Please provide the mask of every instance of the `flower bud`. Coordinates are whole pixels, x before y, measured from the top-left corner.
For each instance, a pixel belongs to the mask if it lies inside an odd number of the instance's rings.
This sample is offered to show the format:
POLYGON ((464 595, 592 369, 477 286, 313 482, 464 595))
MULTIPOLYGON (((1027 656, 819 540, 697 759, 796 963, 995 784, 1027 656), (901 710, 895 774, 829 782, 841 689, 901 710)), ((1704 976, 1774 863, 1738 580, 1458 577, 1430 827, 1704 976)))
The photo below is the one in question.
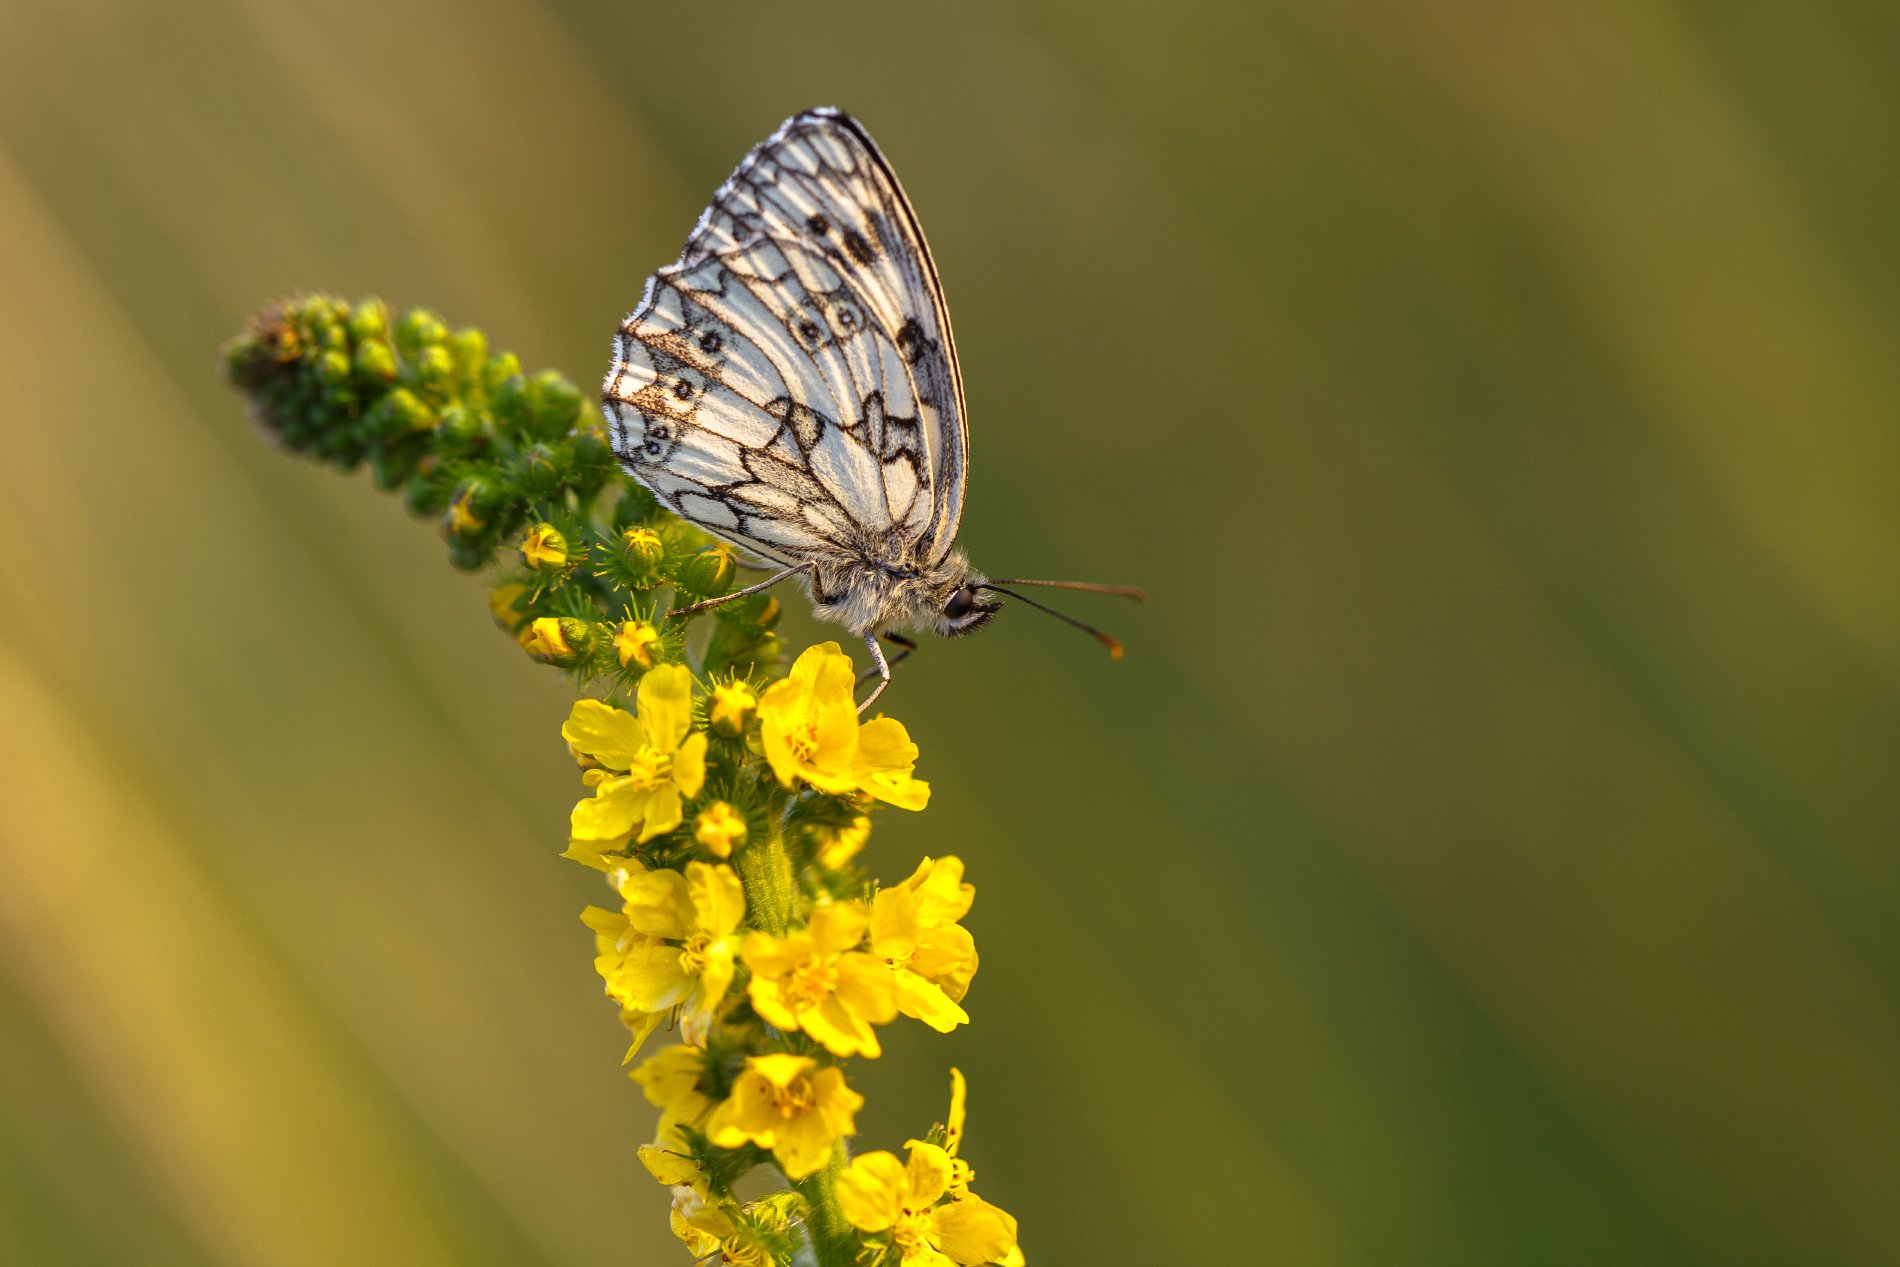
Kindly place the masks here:
POLYGON ((512 633, 518 633, 529 618, 520 609, 520 604, 531 594, 528 585, 517 582, 500 585, 492 591, 489 598, 489 605, 492 616, 501 627, 512 633))
POLYGON ((738 738, 746 732, 757 713, 758 699, 751 689, 740 681, 714 685, 709 706, 709 723, 715 732, 727 738, 738 738))
POLYGON ((448 338, 447 346, 456 367, 463 376, 472 379, 481 372, 488 357, 489 348, 487 334, 478 328, 469 327, 457 331, 448 338))
POLYGON ((372 382, 388 382, 396 377, 397 365, 394 353, 389 344, 379 341, 367 341, 358 344, 354 357, 354 369, 359 378, 372 382))
POLYGON ((723 546, 715 544, 704 547, 691 556, 680 568, 678 578, 680 588, 700 598, 715 597, 729 590, 736 575, 736 561, 730 550, 723 546))
POLYGON ((519 479, 522 487, 530 496, 538 499, 550 497, 563 481, 569 464, 555 448, 545 443, 536 443, 521 451, 519 458, 519 479))
POLYGON ((582 398, 578 389, 558 372, 550 370, 537 373, 529 382, 527 430, 536 437, 550 439, 562 437, 576 424, 580 413, 582 398))
POLYGON ((414 359, 415 374, 420 384, 435 389, 446 389, 452 381, 454 368, 453 360, 447 349, 438 345, 431 345, 418 351, 414 359))
POLYGON ((622 561, 627 571, 629 583, 638 589, 650 588, 660 582, 665 553, 664 541, 649 528, 629 528, 620 535, 620 552, 622 561))
POLYGON ((536 571, 557 571, 567 567, 569 560, 569 548, 565 538, 552 524, 536 523, 529 531, 518 548, 526 565, 536 571))
POLYGON ((614 639, 614 646, 619 663, 625 668, 637 665, 643 669, 649 669, 659 662, 661 654, 661 636, 656 626, 646 620, 633 620, 622 623, 614 639))
POLYGON ((749 831, 745 819, 732 805, 724 801, 716 801, 695 818, 694 834, 696 842, 718 858, 729 858, 735 847, 744 842, 749 831))
POLYGON ((442 408, 436 427, 445 444, 455 448, 469 448, 486 433, 481 415, 459 403, 451 402, 442 408))
POLYGON ((540 617, 531 621, 520 633, 519 640, 524 649, 536 660, 562 667, 572 667, 583 659, 591 639, 592 630, 586 621, 568 617, 540 617))
POLYGON ((519 359, 512 352, 503 352, 490 357, 483 368, 482 378, 484 386, 488 392, 493 393, 507 380, 520 377, 521 369, 519 359))
POLYGON ((351 363, 350 358, 341 350, 329 349, 320 354, 315 363, 315 370, 318 380, 327 387, 341 387, 347 383, 350 375, 351 363))
POLYGON ((571 434, 575 466, 583 468, 605 467, 612 464, 614 457, 609 440, 604 429, 598 425, 587 425, 575 429, 571 434))
POLYGON ((442 520, 443 531, 452 541, 470 541, 480 536, 487 527, 494 508, 493 491, 485 481, 472 478, 463 482, 452 495, 442 520))
POLYGON ((348 321, 348 328, 351 339, 358 344, 383 340, 389 332, 389 315, 387 307, 381 300, 373 297, 360 301, 353 309, 348 321))
POLYGON ((410 357, 416 357, 426 348, 439 345, 447 338, 447 328, 439 317, 428 309, 416 308, 405 313, 396 326, 394 337, 397 347, 410 357))

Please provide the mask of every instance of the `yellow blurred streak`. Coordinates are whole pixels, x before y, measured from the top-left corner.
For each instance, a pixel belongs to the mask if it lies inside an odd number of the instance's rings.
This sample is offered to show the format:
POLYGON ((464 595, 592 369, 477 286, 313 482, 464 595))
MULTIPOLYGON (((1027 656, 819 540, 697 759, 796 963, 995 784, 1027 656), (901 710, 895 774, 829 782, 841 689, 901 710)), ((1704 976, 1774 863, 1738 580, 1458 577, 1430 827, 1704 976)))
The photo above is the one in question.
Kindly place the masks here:
POLYGON ((243 911, 206 882, 127 785, 121 772, 8 650, 0 651, 0 766, 8 775, 0 803, 0 929, 7 955, 55 1028, 61 1042, 204 1244, 230 1264, 332 1267, 340 1263, 451 1264, 453 1236, 434 1222, 399 1164, 400 1141, 362 1110, 362 1091, 325 1059, 325 1035, 276 983, 269 948, 259 942, 243 911))

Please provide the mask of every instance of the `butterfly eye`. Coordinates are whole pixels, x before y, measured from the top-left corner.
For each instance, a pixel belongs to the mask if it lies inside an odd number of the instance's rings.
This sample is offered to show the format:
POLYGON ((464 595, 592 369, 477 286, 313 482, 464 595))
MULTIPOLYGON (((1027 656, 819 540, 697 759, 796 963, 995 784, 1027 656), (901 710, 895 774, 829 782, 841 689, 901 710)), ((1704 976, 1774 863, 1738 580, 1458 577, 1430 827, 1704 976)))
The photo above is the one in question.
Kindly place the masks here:
POLYGON ((945 616, 954 620, 959 620, 969 615, 976 605, 974 594, 968 587, 962 587, 953 592, 943 609, 945 616))

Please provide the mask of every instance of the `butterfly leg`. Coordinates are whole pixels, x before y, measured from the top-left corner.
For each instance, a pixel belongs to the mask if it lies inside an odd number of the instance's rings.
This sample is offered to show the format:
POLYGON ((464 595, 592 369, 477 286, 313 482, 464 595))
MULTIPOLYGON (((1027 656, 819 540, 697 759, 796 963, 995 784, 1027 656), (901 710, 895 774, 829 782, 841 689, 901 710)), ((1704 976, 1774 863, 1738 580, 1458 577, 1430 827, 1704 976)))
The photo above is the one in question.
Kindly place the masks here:
MULTIPOLYGON (((885 632, 878 636, 900 649, 886 661, 879 661, 892 667, 901 662, 918 649, 918 644, 907 635, 895 632, 885 632)), ((861 687, 879 674, 879 670, 873 667, 858 675, 856 685, 861 687)))
POLYGON ((780 571, 763 581, 733 592, 669 611, 668 616, 684 616, 707 610, 725 603, 763 591, 798 573, 811 570, 812 565, 807 562, 798 564, 780 571))
POLYGON ((867 633, 864 639, 869 648, 878 673, 881 679, 867 698, 857 705, 857 710, 860 715, 878 698, 889 685, 891 680, 890 666, 875 633, 867 633))

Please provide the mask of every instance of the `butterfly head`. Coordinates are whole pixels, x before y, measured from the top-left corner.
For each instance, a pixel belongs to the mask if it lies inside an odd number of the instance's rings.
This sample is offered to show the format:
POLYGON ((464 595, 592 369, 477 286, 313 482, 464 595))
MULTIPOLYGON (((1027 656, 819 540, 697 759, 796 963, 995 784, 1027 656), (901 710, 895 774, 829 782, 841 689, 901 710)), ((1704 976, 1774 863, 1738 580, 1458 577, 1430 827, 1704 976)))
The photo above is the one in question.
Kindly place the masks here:
POLYGON ((926 580, 918 623, 945 637, 959 637, 975 632, 989 622, 1002 605, 985 590, 986 578, 972 568, 960 551, 954 551, 926 580))

